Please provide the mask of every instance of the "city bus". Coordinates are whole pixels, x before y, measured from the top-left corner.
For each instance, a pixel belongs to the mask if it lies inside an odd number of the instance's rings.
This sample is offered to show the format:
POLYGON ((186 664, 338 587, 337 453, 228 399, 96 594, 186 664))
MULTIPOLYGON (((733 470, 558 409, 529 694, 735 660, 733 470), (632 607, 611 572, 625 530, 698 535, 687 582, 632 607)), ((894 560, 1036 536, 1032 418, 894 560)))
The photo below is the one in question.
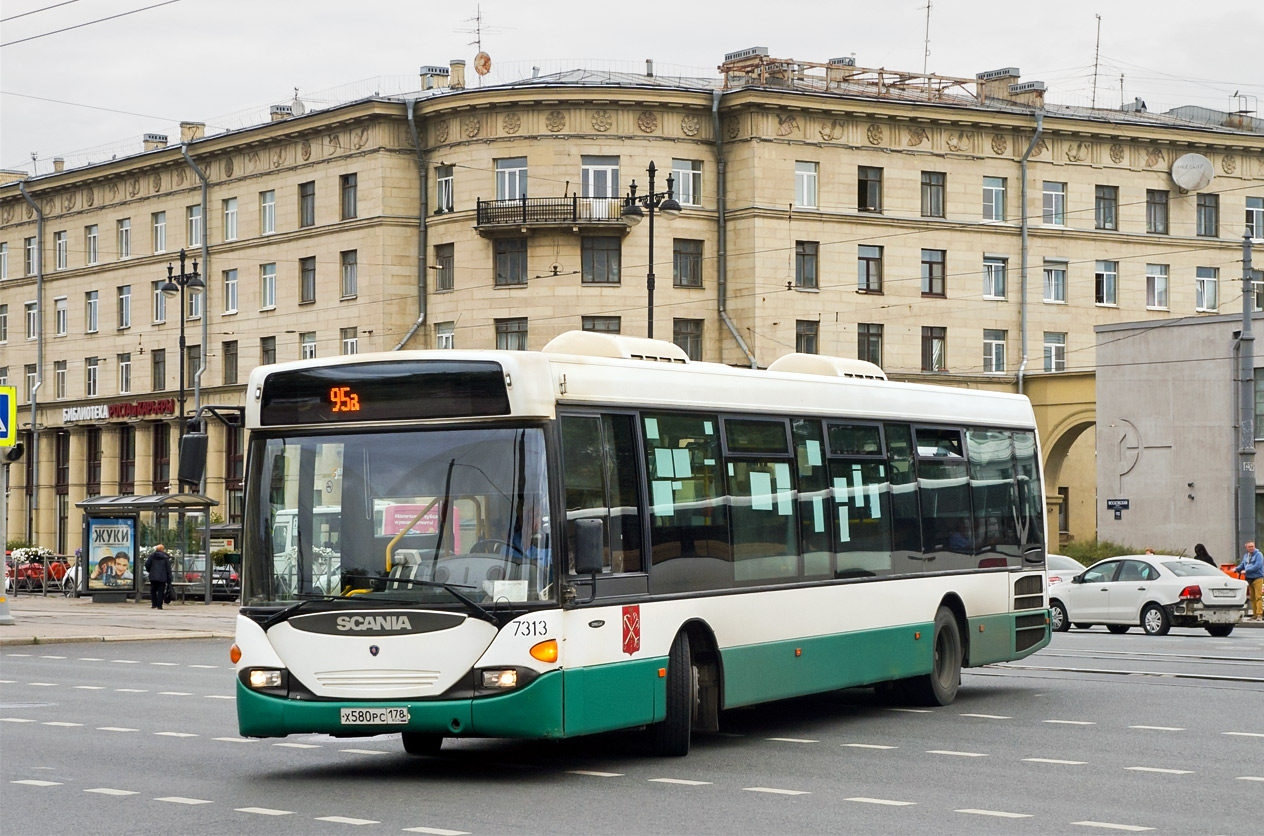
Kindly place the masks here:
POLYGON ((243 597, 233 648, 240 734, 262 738, 311 733, 350 737, 399 733, 408 754, 435 754, 446 739, 468 737, 564 738, 623 729, 642 729, 653 753, 685 756, 694 732, 718 730, 723 710, 851 687, 871 686, 893 701, 947 706, 957 696, 962 669, 1023 658, 1049 643, 1044 572, 1046 544, 1039 447, 1032 407, 1023 396, 889 381, 877 366, 852 359, 792 353, 759 370, 692 361, 672 342, 569 331, 537 351, 407 351, 294 362, 257 368, 250 377, 246 413, 249 435, 242 571, 243 597), (322 535, 337 531, 337 560, 322 551, 322 535))

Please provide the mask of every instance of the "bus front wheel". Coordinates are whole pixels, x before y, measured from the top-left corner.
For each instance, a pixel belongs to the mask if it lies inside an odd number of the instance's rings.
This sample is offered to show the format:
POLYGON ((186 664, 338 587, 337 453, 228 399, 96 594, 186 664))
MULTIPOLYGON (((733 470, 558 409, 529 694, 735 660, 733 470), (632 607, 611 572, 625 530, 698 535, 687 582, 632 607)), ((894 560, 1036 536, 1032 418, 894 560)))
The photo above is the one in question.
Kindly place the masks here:
POLYGON ((666 757, 683 757, 689 753, 691 740, 694 709, 697 699, 697 675, 693 665, 690 643, 686 634, 682 632, 675 637, 669 655, 666 680, 666 716, 664 720, 651 727, 651 746, 654 754, 666 757))
POLYGON ((442 745, 443 737, 437 734, 414 732, 403 732, 401 736, 404 750, 407 754, 417 756, 432 756, 438 754, 442 745))
POLYGON ((931 673, 908 679, 909 692, 914 702, 924 705, 950 705, 954 700, 960 685, 963 651, 959 625, 952 611, 945 607, 940 607, 935 616, 933 642, 933 660, 931 673))

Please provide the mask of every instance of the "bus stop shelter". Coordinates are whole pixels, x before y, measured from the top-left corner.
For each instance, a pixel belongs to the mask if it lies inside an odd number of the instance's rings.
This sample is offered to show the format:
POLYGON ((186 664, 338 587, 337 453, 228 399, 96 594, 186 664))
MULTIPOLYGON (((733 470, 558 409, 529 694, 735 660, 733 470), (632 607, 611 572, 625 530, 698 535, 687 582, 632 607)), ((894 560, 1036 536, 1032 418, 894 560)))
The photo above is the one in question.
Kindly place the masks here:
POLYGON ((201 494, 178 493, 149 495, 95 496, 75 504, 83 511, 83 547, 77 581, 80 595, 122 600, 133 593, 138 601, 144 586, 142 553, 163 541, 168 550, 178 549, 182 558, 179 564, 173 562, 173 573, 177 574, 190 557, 188 544, 152 539, 168 527, 166 521, 172 514, 178 517, 177 532, 187 542, 189 531, 184 522, 189 515, 201 515, 202 554, 205 568, 202 574, 204 603, 211 604, 213 571, 209 546, 211 542, 210 510, 220 503, 201 494), (113 575, 103 570, 102 561, 109 560, 112 569, 115 562, 112 556, 120 558, 123 571, 113 575))

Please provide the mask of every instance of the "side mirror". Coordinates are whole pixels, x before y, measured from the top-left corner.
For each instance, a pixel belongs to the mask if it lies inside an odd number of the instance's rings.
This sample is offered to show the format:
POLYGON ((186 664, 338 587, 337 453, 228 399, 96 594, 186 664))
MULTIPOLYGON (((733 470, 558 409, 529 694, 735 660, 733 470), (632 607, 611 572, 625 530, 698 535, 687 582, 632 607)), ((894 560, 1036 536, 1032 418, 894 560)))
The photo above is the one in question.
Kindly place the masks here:
POLYGON ((603 570, 603 533, 604 525, 602 520, 593 518, 575 519, 575 544, 574 565, 576 574, 596 575, 603 570))
POLYGON ((183 485, 189 485, 195 489, 200 485, 205 471, 207 454, 207 433, 188 433, 180 439, 179 454, 178 481, 183 485))
POLYGON ((1071 582, 1074 584, 1082 584, 1084 581, 1084 576, 1082 573, 1076 575, 1071 578, 1071 582))

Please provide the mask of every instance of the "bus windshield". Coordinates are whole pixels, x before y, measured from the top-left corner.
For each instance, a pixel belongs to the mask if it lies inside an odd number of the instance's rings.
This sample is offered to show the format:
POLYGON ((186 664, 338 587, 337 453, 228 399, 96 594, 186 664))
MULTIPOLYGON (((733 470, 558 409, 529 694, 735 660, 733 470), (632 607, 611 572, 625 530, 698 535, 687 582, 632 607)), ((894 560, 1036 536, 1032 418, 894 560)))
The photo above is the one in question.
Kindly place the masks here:
POLYGON ((429 606, 461 607, 461 598, 486 606, 551 601, 554 597, 544 436, 542 429, 521 428, 455 429, 286 435, 258 433, 251 441, 249 484, 259 487, 249 499, 244 528, 243 603, 255 606, 321 598, 415 602, 429 606))

